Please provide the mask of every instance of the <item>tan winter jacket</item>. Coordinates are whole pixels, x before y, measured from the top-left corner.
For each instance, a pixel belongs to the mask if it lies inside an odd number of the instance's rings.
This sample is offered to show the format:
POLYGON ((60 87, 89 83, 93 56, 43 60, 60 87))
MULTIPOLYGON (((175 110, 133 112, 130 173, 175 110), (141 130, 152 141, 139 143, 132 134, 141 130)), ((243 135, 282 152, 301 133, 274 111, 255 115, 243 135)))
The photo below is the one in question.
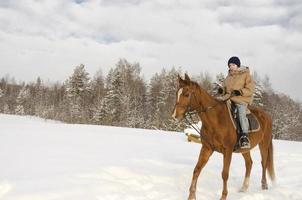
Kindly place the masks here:
POLYGON ((225 80, 224 83, 224 94, 223 99, 227 99, 230 97, 233 90, 239 90, 241 94, 241 96, 234 96, 230 98, 230 99, 236 103, 252 104, 254 91, 255 89, 255 84, 250 74, 250 71, 248 67, 241 66, 237 71, 229 71, 228 75, 225 80))

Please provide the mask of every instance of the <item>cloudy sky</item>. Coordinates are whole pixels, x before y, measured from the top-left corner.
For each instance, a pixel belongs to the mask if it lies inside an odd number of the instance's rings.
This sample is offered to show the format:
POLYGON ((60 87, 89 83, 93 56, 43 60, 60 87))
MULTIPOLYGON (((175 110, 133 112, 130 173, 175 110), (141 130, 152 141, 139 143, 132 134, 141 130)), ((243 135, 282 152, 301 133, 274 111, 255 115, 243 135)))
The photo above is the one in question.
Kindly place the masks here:
POLYGON ((142 72, 147 79, 162 68, 181 67, 191 75, 206 71, 215 74, 227 71, 227 61, 229 57, 235 55, 239 56, 243 64, 248 66, 262 75, 268 74, 275 90, 289 94, 293 98, 302 100, 302 11, 302 0, 297 0, 0 0, 0 77, 9 74, 18 80, 33 81, 39 76, 46 80, 63 81, 72 73, 74 66, 84 63, 88 72, 92 75, 101 68, 105 75, 109 68, 115 65, 119 58, 125 58, 131 62, 139 62, 142 68, 142 72))

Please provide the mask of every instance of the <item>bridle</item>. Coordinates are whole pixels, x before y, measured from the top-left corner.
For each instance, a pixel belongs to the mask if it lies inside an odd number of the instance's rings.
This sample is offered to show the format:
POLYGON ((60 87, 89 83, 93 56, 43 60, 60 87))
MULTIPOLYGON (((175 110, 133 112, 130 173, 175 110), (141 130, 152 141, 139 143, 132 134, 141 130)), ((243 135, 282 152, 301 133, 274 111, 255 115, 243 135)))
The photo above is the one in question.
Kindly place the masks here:
MULTIPOLYGON (((190 92, 188 97, 189 99, 189 104, 185 106, 178 103, 178 101, 175 105, 175 110, 176 108, 176 107, 180 107, 184 109, 185 109, 184 118, 187 123, 199 134, 201 139, 205 141, 209 145, 212 150, 215 150, 215 147, 210 143, 205 134, 204 134, 193 125, 197 123, 193 119, 192 115, 201 113, 205 113, 215 108, 221 102, 217 102, 214 105, 205 107, 202 105, 201 104, 199 108, 193 108, 192 105, 192 95, 196 101, 197 103, 197 98, 195 94, 195 92, 191 91, 193 92, 190 92), (190 120, 188 118, 189 116, 190 120)), ((228 98, 223 100, 223 102, 225 102, 229 100, 234 96, 232 95, 231 94, 228 98)))
POLYGON ((177 102, 175 105, 175 108, 178 107, 185 109, 184 118, 187 124, 188 124, 199 134, 200 138, 207 142, 209 146, 213 149, 215 149, 216 148, 212 145, 204 134, 202 134, 201 130, 197 130, 199 129, 195 127, 194 124, 197 124, 194 120, 192 116, 193 115, 201 113, 205 113, 216 107, 219 103, 217 102, 215 105, 211 106, 203 107, 202 105, 198 108, 193 108, 192 105, 192 96, 196 101, 197 103, 197 98, 195 94, 195 92, 190 92, 189 97, 189 104, 186 106, 182 105, 177 102), (190 119, 187 118, 189 117, 190 119))
POLYGON ((185 106, 186 105, 182 105, 177 102, 175 106, 176 107, 180 107, 184 109, 185 110, 185 114, 184 114, 185 116, 195 114, 203 113, 207 112, 212 109, 216 107, 219 103, 214 104, 216 105, 204 107, 202 105, 198 108, 193 108, 192 105, 192 96, 193 96, 197 103, 197 98, 195 94, 195 92, 190 92, 188 97, 189 99, 189 104, 185 106))
POLYGON ((201 113, 205 113, 216 107, 219 103, 217 102, 215 105, 204 107, 202 105, 198 108, 193 108, 192 105, 192 95, 195 100, 197 103, 197 98, 195 94, 195 92, 190 92, 188 97, 189 99, 189 104, 185 106, 180 104, 177 102, 175 106, 175 108, 178 107, 180 107, 184 109, 185 110, 184 117, 185 121, 199 134, 201 139, 205 140, 210 145, 212 149, 214 149, 213 145, 211 145, 210 141, 209 143, 205 135, 201 133, 201 130, 197 130, 199 129, 195 127, 194 124, 196 124, 192 116, 193 115, 201 113), (188 119, 189 118, 191 119, 188 119))

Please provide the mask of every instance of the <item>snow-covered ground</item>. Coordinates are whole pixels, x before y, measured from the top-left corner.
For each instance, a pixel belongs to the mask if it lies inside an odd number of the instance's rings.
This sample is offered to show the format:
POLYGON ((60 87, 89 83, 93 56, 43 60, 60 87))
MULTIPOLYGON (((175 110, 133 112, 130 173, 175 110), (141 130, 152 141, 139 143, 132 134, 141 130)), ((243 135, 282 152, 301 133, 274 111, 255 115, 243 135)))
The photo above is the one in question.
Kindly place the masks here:
MULTIPOLYGON (((187 198, 192 172, 197 161, 200 148, 199 144, 187 142, 184 134, 151 130, 134 129, 87 125, 72 125, 30 117, 24 117, 0 114, 0 199, 7 200, 147 200, 151 199, 158 200, 183 200, 187 198)), ((260 157, 258 148, 252 152, 254 162, 249 190, 246 194, 238 192, 244 177, 244 161, 239 153, 233 156, 229 181, 229 199, 254 200, 283 200, 287 199, 296 200, 302 200, 302 144, 297 142, 274 141, 275 157, 275 166, 277 182, 266 191, 262 191, 260 187, 261 171, 260 157)), ((206 200, 219 199, 222 187, 221 171, 222 167, 222 156, 215 152, 199 178, 197 198, 206 200)))

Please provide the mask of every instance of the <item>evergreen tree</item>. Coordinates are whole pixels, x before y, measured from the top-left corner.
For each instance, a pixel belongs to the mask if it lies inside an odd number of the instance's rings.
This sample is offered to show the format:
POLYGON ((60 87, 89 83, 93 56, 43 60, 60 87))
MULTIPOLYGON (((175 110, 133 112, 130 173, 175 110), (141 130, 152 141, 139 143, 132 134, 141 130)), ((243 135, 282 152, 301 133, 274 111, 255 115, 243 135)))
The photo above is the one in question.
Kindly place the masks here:
POLYGON ((104 109, 106 105, 106 110, 110 113, 107 113, 106 120, 111 125, 121 125, 120 123, 121 119, 122 105, 123 102, 121 101, 123 93, 122 88, 122 76, 120 70, 117 68, 113 69, 110 69, 110 70, 106 79, 107 84, 106 87, 106 91, 105 100, 103 101, 103 105, 101 108, 104 109))
POLYGON ((259 76, 257 72, 254 72, 253 77, 255 84, 255 90, 253 98, 254 98, 253 100, 253 104, 257 106, 263 107, 264 106, 263 102, 263 98, 264 88, 262 84, 261 78, 259 76))
POLYGON ((0 87, 0 112, 2 110, 4 112, 5 101, 4 100, 4 92, 0 87))
POLYGON ((264 91, 265 92, 271 95, 274 91, 273 92, 271 81, 270 83, 270 79, 268 75, 265 75, 264 80, 263 78, 262 83, 264 91))
POLYGON ((93 104, 98 105, 100 101, 104 96, 105 90, 104 78, 103 77, 102 72, 100 69, 95 75, 91 83, 91 89, 93 101, 93 104))
POLYGON ((163 117, 162 112, 165 106, 165 100, 166 100, 164 92, 162 91, 164 87, 164 78, 166 75, 166 71, 164 68, 159 76, 156 74, 151 80, 151 98, 148 100, 151 100, 150 104, 153 106, 153 111, 154 109, 153 116, 151 119, 151 123, 152 128, 163 129, 163 123, 162 125, 163 120, 163 117))
POLYGON ((224 83, 225 77, 223 73, 220 73, 216 75, 216 79, 213 85, 213 88, 211 94, 215 96, 216 95, 218 95, 218 90, 219 88, 223 88, 224 87, 224 83))
POLYGON ((164 83, 162 91, 165 103, 165 105, 162 110, 163 113, 162 113, 164 120, 163 119, 164 125, 164 129, 167 130, 177 130, 174 128, 179 128, 178 124, 180 124, 173 119, 172 118, 172 113, 175 105, 176 99, 176 94, 178 86, 177 78, 179 73, 181 73, 180 69, 176 70, 174 67, 169 71, 168 70, 167 74, 164 79, 164 83))
POLYGON ((89 74, 86 72, 85 67, 82 63, 81 65, 76 67, 72 75, 67 81, 66 83, 66 87, 67 97, 69 101, 70 113, 70 118, 71 122, 82 123, 90 118, 89 117, 89 106, 86 101, 91 93, 91 89, 89 74))
POLYGON ((110 125, 112 120, 110 117, 111 117, 110 112, 108 105, 110 104, 110 101, 109 96, 105 95, 105 97, 101 100, 100 100, 95 113, 94 112, 93 121, 95 124, 106 125, 110 125))
POLYGON ((146 99, 146 87, 144 81, 138 79, 134 85, 133 86, 132 95, 130 99, 130 110, 128 111, 127 126, 129 127, 140 128, 144 128, 146 127, 145 123, 146 119, 145 113, 146 99))
POLYGON ((173 110, 176 98, 177 81, 177 77, 181 70, 181 69, 175 70, 177 69, 173 68, 167 72, 164 68, 160 74, 155 74, 151 79, 149 87, 147 102, 149 108, 147 112, 151 115, 148 119, 148 124, 150 124, 152 128, 157 128, 167 130, 171 130, 174 128, 178 127, 178 124, 172 119, 171 114, 173 110))
POLYGON ((2 89, 0 87, 0 98, 4 96, 4 93, 2 89))
POLYGON ((159 117, 159 110, 158 106, 159 96, 162 85, 160 78, 160 76, 156 73, 151 77, 150 82, 147 88, 147 95, 146 100, 147 106, 146 113, 150 113, 149 114, 147 117, 147 122, 148 128, 154 128, 159 127, 160 120, 159 117))
POLYGON ((20 115, 24 115, 25 114, 23 105, 17 105, 16 109, 15 110, 15 114, 20 115))
POLYGON ((193 79, 197 81, 199 84, 201 86, 210 93, 212 92, 213 88, 213 80, 210 74, 206 71, 204 73, 200 73, 197 77, 193 77, 193 79))
POLYGON ((8 104, 5 103, 4 105, 3 112, 5 114, 10 114, 10 110, 9 109, 8 104))
POLYGON ((25 108, 23 108, 27 105, 27 101, 28 101, 30 97, 30 93, 28 88, 24 85, 20 91, 16 100, 17 105, 15 111, 16 114, 19 115, 24 115, 25 113, 25 108))

